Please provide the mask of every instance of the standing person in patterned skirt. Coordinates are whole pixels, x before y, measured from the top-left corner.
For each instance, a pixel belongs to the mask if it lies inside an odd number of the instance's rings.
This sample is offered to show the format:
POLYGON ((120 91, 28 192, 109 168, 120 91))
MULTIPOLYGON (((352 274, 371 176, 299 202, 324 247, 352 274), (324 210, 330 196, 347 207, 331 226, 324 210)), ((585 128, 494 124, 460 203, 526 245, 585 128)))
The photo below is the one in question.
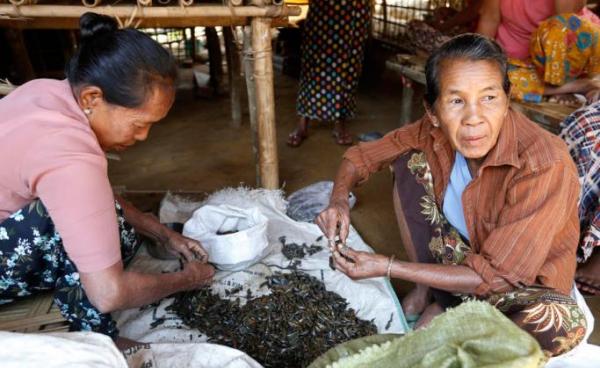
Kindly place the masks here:
POLYGON ((297 128, 289 135, 287 143, 293 147, 299 146, 308 135, 308 125, 311 120, 334 122, 333 135, 339 145, 352 145, 352 136, 346 131, 345 121, 355 115, 355 94, 362 69, 365 43, 369 33, 370 12, 370 0, 316 0, 311 2, 304 29, 302 47, 300 86, 297 103, 297 110, 300 117, 297 128))

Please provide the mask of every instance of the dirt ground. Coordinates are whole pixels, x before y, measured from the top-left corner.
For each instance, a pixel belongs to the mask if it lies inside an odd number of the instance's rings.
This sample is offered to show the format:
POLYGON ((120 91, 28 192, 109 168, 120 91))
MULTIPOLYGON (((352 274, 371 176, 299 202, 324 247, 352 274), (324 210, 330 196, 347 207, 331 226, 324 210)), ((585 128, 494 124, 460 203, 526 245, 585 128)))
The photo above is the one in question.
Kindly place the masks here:
MULTIPOLYGON (((244 124, 239 128, 232 128, 230 121, 230 104, 227 96, 210 99, 194 99, 191 89, 191 72, 183 69, 181 84, 175 104, 168 117, 153 128, 148 139, 120 155, 120 160, 109 162, 109 173, 113 186, 126 191, 126 195, 140 207, 147 210, 155 209, 162 193, 168 190, 199 193, 209 193, 228 186, 255 185, 255 169, 247 109, 244 114, 244 124)), ((332 124, 312 125, 309 138, 298 148, 290 148, 285 144, 287 136, 296 124, 295 101, 297 89, 297 79, 277 74, 275 85, 277 133, 281 184, 287 194, 317 181, 332 180, 346 148, 336 145, 331 135, 332 124)), ((358 201, 352 212, 352 222, 362 236, 377 252, 388 255, 395 254, 400 259, 406 259, 395 220, 391 198, 392 177, 385 169, 355 191, 358 201)), ((380 81, 359 92, 357 116, 350 122, 349 129, 354 135, 374 131, 385 133, 399 126, 401 90, 399 78, 387 70, 380 81)), ((411 288, 411 284, 395 280, 394 285, 400 299, 411 288)), ((600 317, 600 298, 588 299, 596 318, 600 317)), ((417 118, 424 111, 418 101, 413 107, 413 118, 417 118)), ((591 341, 600 345, 600 333, 595 331, 591 341)), ((415 96, 417 102, 421 95, 418 90, 415 96)), ((600 329, 596 322, 596 330, 600 329)))

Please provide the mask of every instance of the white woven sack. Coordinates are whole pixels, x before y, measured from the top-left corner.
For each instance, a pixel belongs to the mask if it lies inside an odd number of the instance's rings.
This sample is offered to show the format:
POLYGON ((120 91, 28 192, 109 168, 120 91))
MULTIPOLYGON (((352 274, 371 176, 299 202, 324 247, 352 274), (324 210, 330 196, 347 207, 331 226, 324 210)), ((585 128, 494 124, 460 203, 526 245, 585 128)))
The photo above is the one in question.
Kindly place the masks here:
POLYGON ((247 268, 261 259, 268 254, 267 226, 268 220, 256 207, 244 209, 228 205, 215 206, 211 205, 205 205, 194 212, 193 216, 184 224, 183 235, 200 241, 209 255, 209 262, 214 264, 218 269, 235 271, 247 268), (233 232, 222 236, 217 233, 233 232))

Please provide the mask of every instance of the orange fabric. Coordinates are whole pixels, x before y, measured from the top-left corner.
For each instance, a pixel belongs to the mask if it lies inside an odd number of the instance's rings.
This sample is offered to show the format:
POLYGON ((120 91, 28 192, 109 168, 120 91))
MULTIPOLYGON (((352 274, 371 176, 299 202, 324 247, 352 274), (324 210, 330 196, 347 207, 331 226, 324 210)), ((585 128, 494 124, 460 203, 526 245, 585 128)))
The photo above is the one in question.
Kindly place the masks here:
MULTIPOLYGON (((517 112, 510 110, 505 120, 496 145, 487 155, 477 177, 467 186, 462 196, 466 222, 471 242, 472 253, 465 258, 463 264, 471 268, 481 276, 483 281, 476 291, 479 296, 497 292, 493 278, 500 277, 516 287, 538 285, 544 285, 567 295, 572 286, 576 264, 576 253, 579 237, 579 224, 577 208, 579 191, 577 172, 564 143, 557 137, 544 130, 517 112)), ((373 173, 386 167, 402 154, 414 148, 426 153, 432 171, 435 195, 440 209, 453 165, 454 151, 441 129, 433 127, 429 119, 425 117, 419 121, 391 132, 378 141, 362 143, 349 149, 343 156, 354 164, 363 182, 373 173)))

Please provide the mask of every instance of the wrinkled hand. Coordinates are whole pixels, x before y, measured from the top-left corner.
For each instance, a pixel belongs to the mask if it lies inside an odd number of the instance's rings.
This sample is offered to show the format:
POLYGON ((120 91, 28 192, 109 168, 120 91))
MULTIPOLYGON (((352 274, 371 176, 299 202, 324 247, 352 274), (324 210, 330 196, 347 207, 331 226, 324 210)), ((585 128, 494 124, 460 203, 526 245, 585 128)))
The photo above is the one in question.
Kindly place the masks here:
POLYGON ((333 253, 333 257, 335 268, 353 279, 360 279, 385 276, 387 272, 387 268, 389 260, 387 256, 360 251, 356 251, 350 248, 343 250, 339 246, 333 253))
POLYGON ((587 104, 591 104, 595 102, 600 100, 600 88, 596 88, 589 91, 585 94, 587 104))
POLYGON ((184 263, 184 268, 181 272, 185 273, 188 278, 190 283, 188 289, 191 290, 210 284, 215 273, 215 269, 212 265, 195 260, 184 263))
POLYGON ((190 262, 196 260, 205 263, 208 261, 208 254, 198 241, 186 237, 176 232, 169 229, 169 231, 164 246, 171 253, 177 255, 182 255, 186 261, 190 262))
POLYGON ((350 209, 348 199, 344 200, 337 200, 330 202, 329 206, 316 217, 316 223, 329 241, 331 247, 335 242, 335 238, 339 233, 339 239, 341 243, 345 244, 349 232, 350 218, 350 209))

